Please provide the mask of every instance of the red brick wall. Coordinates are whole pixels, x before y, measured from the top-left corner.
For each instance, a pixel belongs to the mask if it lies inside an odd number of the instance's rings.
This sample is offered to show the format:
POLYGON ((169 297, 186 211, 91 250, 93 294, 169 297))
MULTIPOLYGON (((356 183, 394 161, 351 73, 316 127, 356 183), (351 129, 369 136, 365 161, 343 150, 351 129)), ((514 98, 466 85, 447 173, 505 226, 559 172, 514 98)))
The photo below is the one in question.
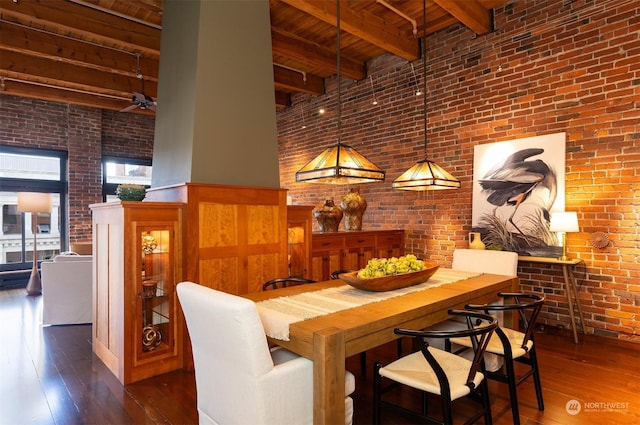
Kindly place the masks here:
POLYGON ((68 192, 69 232, 70 241, 90 241, 92 234, 92 225, 89 205, 101 201, 101 135, 102 123, 100 110, 92 108, 69 105, 67 109, 66 122, 66 149, 68 153, 68 192))
POLYGON ((91 240, 91 216, 89 204, 101 202, 102 186, 102 176, 101 163, 103 155, 151 159, 153 146, 154 117, 132 114, 126 114, 73 105, 22 98, 0 94, 0 144, 61 150, 68 152, 68 170, 69 192, 68 201, 70 242, 91 240))
MULTIPOLYGON (((424 155, 422 98, 415 96, 410 64, 389 55, 367 64, 374 88, 368 79, 358 82, 342 79, 342 143, 352 146, 387 172, 386 182, 362 185, 360 190, 369 202, 363 220, 365 228, 402 228, 407 230, 406 250, 450 266, 453 248, 467 246, 466 237, 471 228, 473 150, 475 145, 566 131, 566 211, 577 211, 581 232, 567 235, 568 252, 585 260, 577 269, 578 284, 588 332, 640 342, 636 335, 640 332, 640 38, 640 3, 610 0, 564 2, 552 1, 516 1, 495 11, 496 33, 476 37, 464 27, 452 27, 428 38, 428 156, 463 181, 459 191, 409 192, 393 190, 390 183, 424 155), (613 242, 603 249, 592 248, 588 239, 595 230, 607 233, 613 242), (379 105, 371 105, 373 91, 379 105)), ((316 98, 302 95, 293 97, 293 106, 277 112, 281 184, 297 204, 317 205, 326 197, 340 198, 349 191, 347 187, 295 182, 295 171, 325 148, 337 142, 336 80, 328 82, 326 95, 316 98), (328 110, 322 117, 315 112, 321 105, 328 110)), ((542 319, 546 324, 570 327, 561 269, 556 265, 522 264, 519 269, 522 290, 546 293, 548 299, 542 319)), ((415 73, 421 81, 422 61, 414 61, 415 73)))
POLYGON ((103 121, 102 130, 102 153, 106 156, 125 157, 143 159, 151 159, 153 155, 153 143, 155 122, 154 118, 147 115, 116 112, 118 111, 102 110, 103 121))

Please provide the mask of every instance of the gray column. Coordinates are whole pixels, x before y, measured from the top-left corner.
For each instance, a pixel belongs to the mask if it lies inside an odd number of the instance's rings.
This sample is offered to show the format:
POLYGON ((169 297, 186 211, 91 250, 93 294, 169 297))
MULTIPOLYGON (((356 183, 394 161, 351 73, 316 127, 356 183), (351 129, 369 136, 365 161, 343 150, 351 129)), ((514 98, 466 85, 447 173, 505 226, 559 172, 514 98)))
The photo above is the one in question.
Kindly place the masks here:
POLYGON ((164 5, 153 161, 153 188, 189 182, 251 186, 279 187, 278 155, 269 8, 269 0, 165 0, 164 5))

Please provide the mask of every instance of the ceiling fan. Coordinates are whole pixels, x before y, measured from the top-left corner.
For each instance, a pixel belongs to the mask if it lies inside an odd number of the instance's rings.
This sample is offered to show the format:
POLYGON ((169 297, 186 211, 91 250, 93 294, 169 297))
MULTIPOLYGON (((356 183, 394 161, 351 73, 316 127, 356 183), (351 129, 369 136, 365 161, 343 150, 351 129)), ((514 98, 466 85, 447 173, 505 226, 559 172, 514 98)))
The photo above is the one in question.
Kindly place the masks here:
POLYGON ((143 110, 149 109, 150 110, 155 111, 157 103, 149 96, 144 93, 144 79, 140 69, 140 54, 136 53, 137 60, 138 66, 135 70, 137 78, 141 80, 141 92, 133 92, 132 99, 133 104, 120 110, 120 112, 127 112, 132 110, 136 108, 143 110))

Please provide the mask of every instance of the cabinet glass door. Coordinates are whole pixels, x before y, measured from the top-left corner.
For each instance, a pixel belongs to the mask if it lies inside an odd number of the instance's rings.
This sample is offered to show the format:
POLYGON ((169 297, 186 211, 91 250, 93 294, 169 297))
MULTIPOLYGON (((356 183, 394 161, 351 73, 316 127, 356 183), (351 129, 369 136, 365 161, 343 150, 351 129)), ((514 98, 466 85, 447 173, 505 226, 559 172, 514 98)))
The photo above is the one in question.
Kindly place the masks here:
POLYGON ((139 343, 137 351, 140 356, 155 354, 173 346, 172 322, 174 277, 172 251, 173 238, 171 228, 140 228, 139 233, 139 240, 141 244, 141 279, 138 287, 139 323, 139 343))
POLYGON ((288 248, 289 252, 288 255, 289 277, 297 277, 301 278, 306 277, 306 269, 307 255, 305 245, 305 226, 304 225, 293 225, 288 228, 288 248))

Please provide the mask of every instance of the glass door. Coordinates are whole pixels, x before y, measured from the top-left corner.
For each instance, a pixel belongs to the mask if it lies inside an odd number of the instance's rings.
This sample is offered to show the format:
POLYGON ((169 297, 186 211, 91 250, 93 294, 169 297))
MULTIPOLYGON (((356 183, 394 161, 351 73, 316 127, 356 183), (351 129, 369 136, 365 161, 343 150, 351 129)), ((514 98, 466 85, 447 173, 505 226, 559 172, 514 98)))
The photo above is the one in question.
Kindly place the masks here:
POLYGON ((175 286, 172 254, 173 238, 173 228, 151 227, 143 227, 138 229, 138 238, 140 242, 141 264, 141 278, 138 287, 139 324, 138 347, 137 351, 139 358, 164 351, 173 347, 173 330, 172 317, 174 297, 173 291, 175 286))

